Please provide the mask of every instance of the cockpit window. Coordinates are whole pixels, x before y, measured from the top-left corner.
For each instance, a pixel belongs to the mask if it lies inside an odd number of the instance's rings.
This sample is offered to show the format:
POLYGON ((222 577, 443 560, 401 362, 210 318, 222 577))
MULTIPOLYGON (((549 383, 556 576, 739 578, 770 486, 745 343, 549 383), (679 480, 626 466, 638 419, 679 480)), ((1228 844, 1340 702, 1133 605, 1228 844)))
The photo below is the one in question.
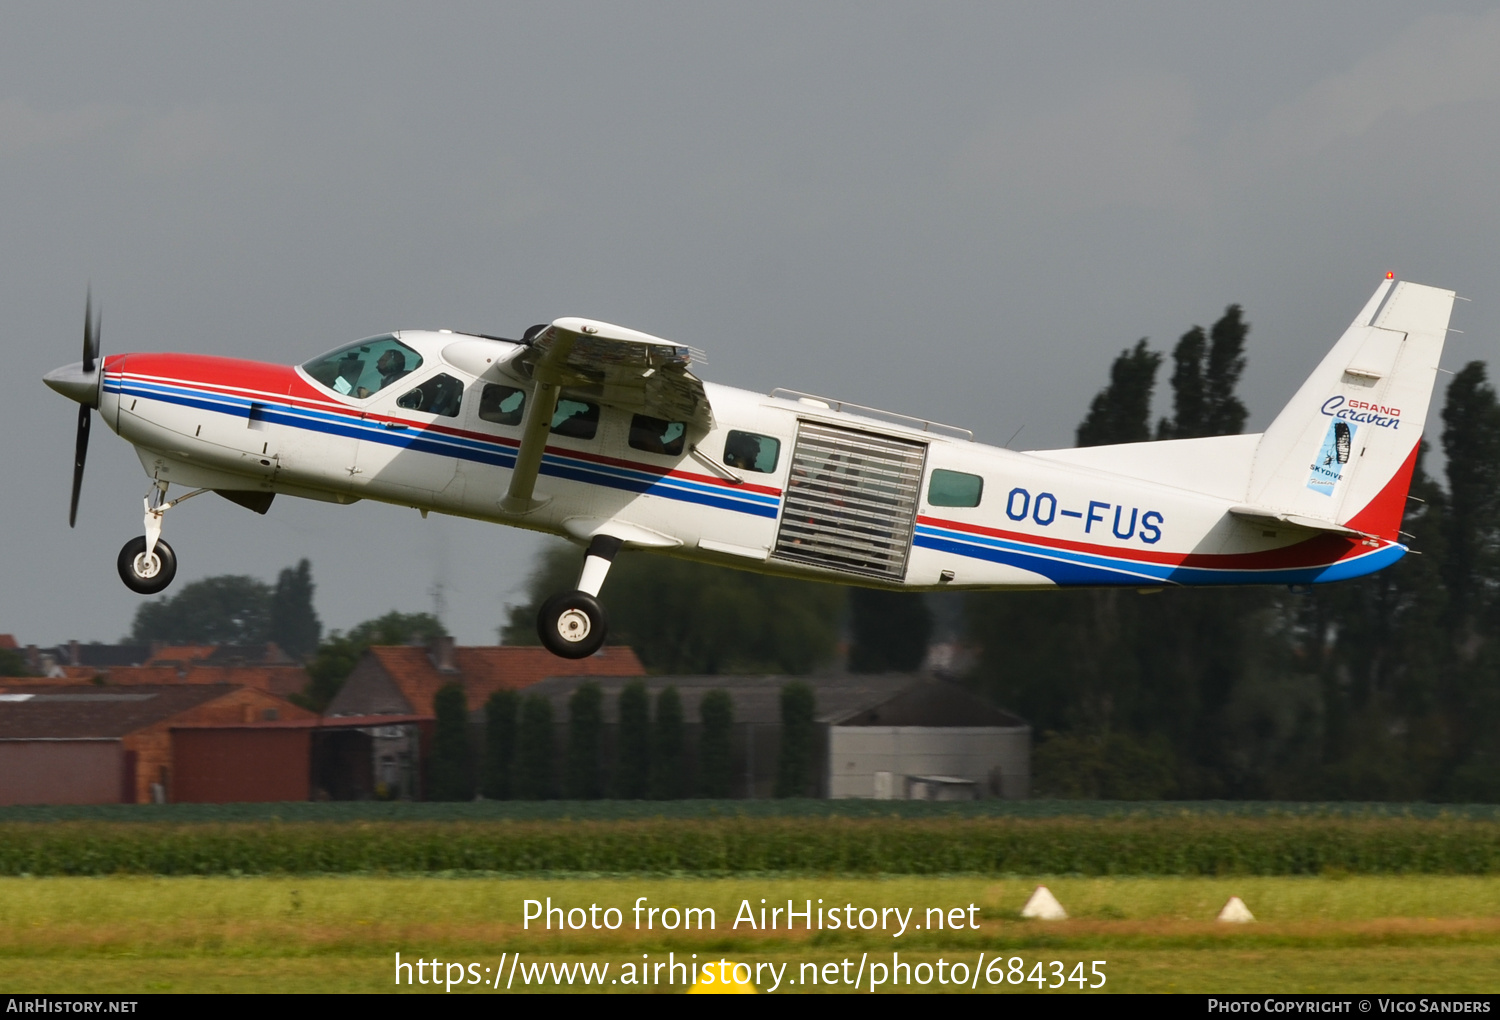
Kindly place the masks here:
POLYGON ((440 373, 405 393, 397 401, 397 406, 404 409, 415 410, 442 416, 456 417, 460 411, 463 388, 459 380, 449 375, 440 373))
POLYGON ((371 396, 419 368, 423 359, 416 351, 399 341, 391 333, 365 339, 308 362, 302 366, 312 379, 339 394, 361 399, 371 396))

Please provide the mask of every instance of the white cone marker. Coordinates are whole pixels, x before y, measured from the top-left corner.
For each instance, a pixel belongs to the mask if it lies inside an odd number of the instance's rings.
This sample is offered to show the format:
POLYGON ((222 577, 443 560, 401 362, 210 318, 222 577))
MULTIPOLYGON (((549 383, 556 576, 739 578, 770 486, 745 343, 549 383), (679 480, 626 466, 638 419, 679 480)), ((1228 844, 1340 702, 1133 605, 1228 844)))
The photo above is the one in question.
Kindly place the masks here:
POLYGON ((1021 911, 1021 917, 1026 918, 1033 918, 1049 920, 1057 920, 1066 919, 1068 915, 1062 906, 1052 893, 1044 886, 1038 886, 1021 911))
POLYGON ((1255 918, 1240 898, 1236 896, 1232 896, 1225 905, 1217 917, 1218 922, 1243 923, 1253 922, 1255 918))

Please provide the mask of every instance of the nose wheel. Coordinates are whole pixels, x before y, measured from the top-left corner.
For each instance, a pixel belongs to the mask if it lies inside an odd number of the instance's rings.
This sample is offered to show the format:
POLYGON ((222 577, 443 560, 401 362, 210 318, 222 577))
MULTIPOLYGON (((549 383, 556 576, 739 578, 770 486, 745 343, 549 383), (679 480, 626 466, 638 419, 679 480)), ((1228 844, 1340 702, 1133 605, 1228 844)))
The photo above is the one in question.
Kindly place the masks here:
POLYGON ((147 537, 141 536, 127 542, 121 550, 117 560, 118 572, 125 585, 136 593, 144 595, 156 594, 169 586, 175 576, 177 565, 175 554, 170 545, 159 538, 150 553, 147 552, 147 537))
POLYGON ((134 592, 145 595, 156 594, 169 586, 176 574, 177 563, 174 551, 161 537, 163 519, 166 511, 186 500, 209 490, 205 489, 194 490, 170 501, 165 500, 168 483, 154 478, 151 492, 144 501, 144 523, 146 534, 126 542, 117 559, 117 568, 122 581, 134 592))

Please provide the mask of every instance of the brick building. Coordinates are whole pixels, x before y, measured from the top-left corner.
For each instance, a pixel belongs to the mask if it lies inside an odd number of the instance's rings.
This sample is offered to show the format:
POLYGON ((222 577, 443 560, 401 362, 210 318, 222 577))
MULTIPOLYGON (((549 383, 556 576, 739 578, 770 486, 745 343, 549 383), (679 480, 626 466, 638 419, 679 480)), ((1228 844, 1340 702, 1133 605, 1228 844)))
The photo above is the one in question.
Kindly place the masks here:
MULTIPOLYGON (((178 799, 180 754, 174 747, 173 730, 284 728, 317 725, 317 715, 272 694, 249 687, 210 684, 138 685, 125 689, 86 685, 12 684, 6 680, 0 692, 0 804, 81 803, 136 803, 178 799)), ((241 774, 246 800, 280 800, 296 789, 279 780, 287 768, 273 748, 269 758, 243 758, 236 764, 223 765, 241 774)), ((307 755, 302 752, 301 800, 307 797, 307 755)), ((187 783, 202 786, 203 776, 194 774, 187 783)))

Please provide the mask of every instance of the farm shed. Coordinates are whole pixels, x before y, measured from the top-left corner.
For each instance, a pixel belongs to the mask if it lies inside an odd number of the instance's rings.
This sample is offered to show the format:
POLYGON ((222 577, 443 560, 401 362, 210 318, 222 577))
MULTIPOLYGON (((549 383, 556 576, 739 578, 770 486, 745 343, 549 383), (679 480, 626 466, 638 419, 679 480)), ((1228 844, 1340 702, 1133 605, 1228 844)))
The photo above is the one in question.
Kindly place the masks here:
POLYGON ((995 707, 952 682, 915 683, 876 705, 828 716, 828 797, 835 798, 962 800, 983 798, 1024 799, 1029 795, 1030 727, 1022 719, 995 707))
POLYGON ((180 685, 115 688, 93 685, 26 685, 1 687, 0 700, 0 804, 145 802, 176 799, 172 728, 188 726, 236 727, 289 720, 317 720, 314 714, 263 691, 230 685, 180 685))

